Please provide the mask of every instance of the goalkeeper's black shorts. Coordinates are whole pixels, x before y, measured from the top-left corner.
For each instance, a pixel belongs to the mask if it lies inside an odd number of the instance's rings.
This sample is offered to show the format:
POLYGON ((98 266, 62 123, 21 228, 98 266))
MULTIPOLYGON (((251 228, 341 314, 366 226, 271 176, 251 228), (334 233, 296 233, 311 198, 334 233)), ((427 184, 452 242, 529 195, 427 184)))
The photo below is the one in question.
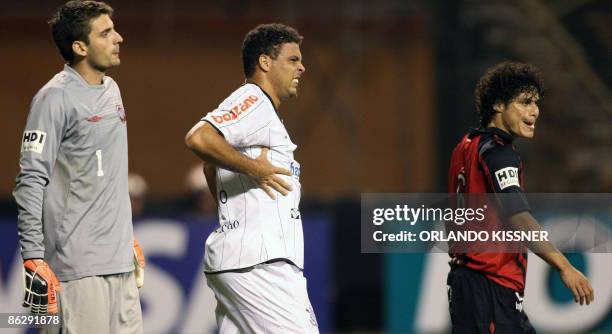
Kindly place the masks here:
POLYGON ((453 334, 531 334, 535 331, 523 309, 523 301, 521 296, 513 290, 493 282, 477 271, 460 266, 453 266, 447 278, 447 284, 449 303, 453 334))

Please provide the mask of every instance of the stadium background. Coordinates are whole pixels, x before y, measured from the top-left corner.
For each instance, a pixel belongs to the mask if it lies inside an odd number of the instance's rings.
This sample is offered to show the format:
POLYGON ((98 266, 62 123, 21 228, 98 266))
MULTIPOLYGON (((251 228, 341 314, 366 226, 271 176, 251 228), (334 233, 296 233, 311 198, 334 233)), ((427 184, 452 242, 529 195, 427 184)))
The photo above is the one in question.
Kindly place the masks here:
MULTIPOLYGON (((476 124, 472 92, 477 79, 487 67, 505 59, 531 62, 542 69, 548 88, 534 141, 517 143, 526 165, 526 187, 531 192, 612 192, 612 44, 612 3, 603 0, 433 1, 225 1, 216 3, 166 0, 140 1, 108 1, 116 9, 115 24, 125 40, 121 52, 122 66, 109 73, 121 86, 129 127, 130 169, 146 178, 149 190, 144 211, 134 227, 150 259, 146 287, 142 290, 146 332, 209 333, 214 326, 211 294, 203 285, 200 270, 203 240, 215 221, 196 203, 201 199, 186 182, 188 172, 198 160, 182 146, 185 132, 243 81, 239 50, 244 33, 257 24, 275 20, 296 26, 305 37, 302 50, 307 71, 301 82, 299 99, 283 104, 279 112, 298 149, 296 156, 302 166, 303 202, 301 206, 307 238, 307 267, 311 296, 323 332, 338 333, 369 332, 376 333, 445 332, 448 321, 444 293, 444 257, 424 254, 392 255, 360 254, 359 194, 363 192, 445 192, 447 164, 452 148, 467 128, 476 124)), ((21 292, 14 205, 10 195, 18 169, 20 139, 32 95, 61 68, 62 61, 52 41, 45 21, 61 2, 45 0, 33 2, 0 1, 1 124, 0 213, 0 312, 18 311, 21 292)), ((526 299, 526 310, 541 332, 612 333, 611 300, 598 299, 590 310, 573 307, 554 275, 544 272, 550 285, 546 300, 526 299)), ((595 287, 598 292, 612 289, 612 255, 600 257, 607 266, 607 284, 595 287)), ((573 259, 584 266, 589 254, 575 254, 573 259)), ((529 265, 537 269, 540 265, 535 259, 529 265)))

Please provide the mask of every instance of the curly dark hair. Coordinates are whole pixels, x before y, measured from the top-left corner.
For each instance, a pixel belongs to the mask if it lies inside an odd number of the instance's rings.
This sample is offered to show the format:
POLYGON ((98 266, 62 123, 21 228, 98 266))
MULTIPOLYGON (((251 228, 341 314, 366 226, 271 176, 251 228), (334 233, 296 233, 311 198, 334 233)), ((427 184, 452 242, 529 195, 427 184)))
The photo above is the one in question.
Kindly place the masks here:
POLYGON ((264 54, 269 56, 273 59, 277 58, 280 51, 280 46, 285 43, 294 43, 301 44, 303 37, 298 33, 296 29, 286 25, 278 23, 271 23, 259 25, 247 33, 242 44, 242 59, 245 76, 248 78, 254 74, 258 61, 260 55, 264 54))
POLYGON ((544 87, 540 72, 537 68, 529 64, 507 61, 498 64, 488 69, 479 81, 474 92, 476 108, 480 118, 480 127, 487 127, 491 121, 495 113, 493 106, 500 102, 506 105, 522 93, 537 94, 541 99, 544 94, 544 87))
POLYGON ((91 20, 105 14, 112 18, 113 10, 108 4, 98 1, 73 0, 62 5, 48 22, 51 27, 52 35, 55 43, 64 59, 69 62, 74 61, 75 56, 71 46, 75 41, 82 41, 89 45, 89 40, 88 36, 91 31, 91 20))

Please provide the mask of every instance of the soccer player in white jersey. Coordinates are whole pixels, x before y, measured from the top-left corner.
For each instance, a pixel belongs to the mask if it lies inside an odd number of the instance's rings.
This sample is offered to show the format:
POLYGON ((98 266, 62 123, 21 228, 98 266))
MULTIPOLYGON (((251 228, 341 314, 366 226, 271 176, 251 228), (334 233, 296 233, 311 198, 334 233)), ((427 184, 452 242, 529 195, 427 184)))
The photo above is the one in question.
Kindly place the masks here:
POLYGON ((142 253, 134 241, 128 187, 128 162, 126 117, 118 84, 104 72, 120 64, 119 53, 122 36, 115 30, 112 18, 113 9, 102 1, 69 1, 60 7, 50 22, 53 38, 67 65, 41 88, 33 99, 22 139, 20 169, 13 194, 18 206, 18 230, 24 266, 25 291, 23 304, 34 314, 61 313, 62 327, 46 327, 45 332, 78 333, 143 333, 138 287, 142 285, 141 267, 145 265, 142 253))
POLYGON ((186 145, 205 162, 204 171, 212 192, 218 203, 220 226, 207 238, 204 265, 208 285, 214 291, 217 301, 217 323, 221 333, 318 333, 316 319, 308 298, 305 279, 303 275, 303 233, 299 208, 300 194, 300 167, 293 154, 297 147, 291 140, 276 110, 282 101, 297 95, 299 80, 305 70, 300 50, 302 38, 294 28, 276 23, 258 26, 246 34, 242 48, 242 58, 246 82, 192 128, 186 136, 186 145))

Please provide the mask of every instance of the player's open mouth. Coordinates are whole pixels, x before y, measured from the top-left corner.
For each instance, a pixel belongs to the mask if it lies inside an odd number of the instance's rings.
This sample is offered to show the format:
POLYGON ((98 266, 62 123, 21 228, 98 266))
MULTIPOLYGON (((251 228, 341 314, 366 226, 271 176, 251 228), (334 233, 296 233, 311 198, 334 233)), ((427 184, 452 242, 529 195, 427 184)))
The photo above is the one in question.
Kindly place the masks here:
POLYGON ((530 129, 533 130, 535 129, 535 122, 525 121, 522 122, 530 129))
POLYGON ((299 83, 299 78, 294 78, 292 81, 293 84, 297 86, 299 83))

